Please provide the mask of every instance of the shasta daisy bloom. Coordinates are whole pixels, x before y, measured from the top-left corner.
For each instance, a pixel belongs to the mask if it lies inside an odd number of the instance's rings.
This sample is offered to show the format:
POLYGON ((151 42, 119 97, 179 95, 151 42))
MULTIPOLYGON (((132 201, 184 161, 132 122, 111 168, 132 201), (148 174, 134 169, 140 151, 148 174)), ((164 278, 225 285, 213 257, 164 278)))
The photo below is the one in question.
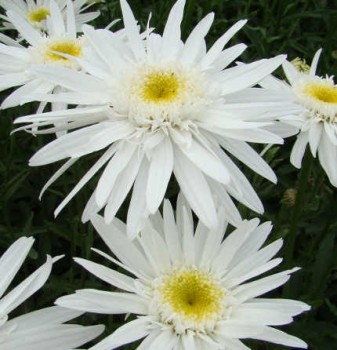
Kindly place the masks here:
POLYGON ((320 163, 325 171, 332 185, 337 187, 337 86, 334 81, 332 76, 319 77, 316 73, 317 65, 321 53, 321 49, 316 52, 308 70, 298 69, 292 64, 286 60, 283 64, 283 68, 289 83, 289 84, 272 77, 268 78, 262 85, 271 89, 278 90, 283 99, 285 104, 295 103, 297 107, 297 111, 283 120, 287 123, 291 123, 298 126, 300 130, 292 150, 290 160, 295 167, 301 168, 302 160, 308 144, 313 157, 318 156, 320 163))
MULTIPOLYGON (((42 30, 48 30, 47 22, 47 18, 51 13, 51 0, 0 0, 0 6, 6 11, 14 11, 21 17, 26 20, 37 29, 42 30)), ((99 11, 82 13, 94 4, 84 0, 74 0, 73 3, 75 13, 76 30, 80 32, 83 24, 89 22, 99 16, 99 11)), ((62 17, 66 18, 67 8, 67 0, 55 0, 62 13, 62 17)), ((4 29, 16 29, 15 24, 13 25, 11 18, 5 16, 1 16, 4 20, 4 29)))
POLYGON ((9 315, 12 311, 43 286, 49 276, 53 263, 53 259, 48 256, 46 263, 15 287, 11 291, 5 295, 4 294, 22 265, 34 241, 34 238, 21 237, 9 247, 0 259, 0 346, 1 350, 44 350, 48 348, 50 350, 68 350, 82 345, 98 336, 103 330, 103 326, 85 327, 63 323, 79 316, 82 312, 76 312, 60 307, 56 307, 46 308, 9 319, 9 315))
POLYGON ((173 172, 181 189, 195 213, 208 227, 216 227, 217 221, 215 205, 219 202, 227 208, 228 220, 235 225, 240 221, 240 215, 230 195, 258 213, 263 211, 262 204, 249 182, 229 157, 227 151, 261 175, 274 182, 276 178, 272 170, 246 142, 269 143, 282 143, 282 138, 264 129, 280 111, 280 106, 270 102, 269 96, 254 103, 255 90, 246 89, 254 85, 279 66, 284 60, 284 55, 226 69, 245 49, 247 45, 241 44, 225 49, 225 45, 244 24, 245 20, 237 22, 206 51, 205 37, 213 22, 213 13, 208 15, 194 28, 184 44, 181 39, 180 27, 185 1, 178 0, 170 12, 163 35, 148 31, 145 39, 139 32, 137 23, 127 2, 122 0, 121 5, 124 19, 126 40, 122 40, 113 33, 106 30, 95 30, 88 26, 84 27, 85 37, 93 46, 94 60, 89 57, 75 60, 87 73, 74 71, 61 67, 35 67, 34 71, 48 81, 70 91, 52 95, 34 94, 34 100, 79 104, 79 108, 18 118, 17 122, 28 123, 27 129, 37 133, 51 133, 46 127, 62 120, 65 131, 78 130, 70 132, 47 145, 35 154, 30 161, 30 166, 38 166, 70 158, 48 182, 46 188, 77 160, 83 156, 99 150, 106 149, 103 155, 81 180, 55 211, 56 215, 103 165, 107 165, 85 210, 82 220, 88 220, 89 214, 104 209, 105 221, 111 222, 133 185, 133 192, 128 212, 127 224, 129 235, 135 235, 141 228, 145 217, 156 211, 162 201, 170 179, 173 172))
POLYGON ((45 81, 28 70, 33 66, 37 64, 43 64, 47 66, 57 65, 66 66, 72 69, 80 69, 77 65, 67 57, 81 57, 85 54, 86 46, 84 40, 77 36, 75 25, 75 15, 72 1, 67 0, 67 16, 65 21, 63 18, 61 12, 55 1, 50 0, 50 15, 46 20, 46 24, 48 29, 47 33, 43 33, 38 30, 14 11, 8 11, 7 15, 20 34, 27 42, 29 46, 27 47, 3 37, 0 40, 6 43, 0 44, 0 91, 8 88, 21 86, 8 96, 3 102, 1 107, 6 108, 18 105, 22 99, 32 92, 52 92, 56 85, 45 81))
POLYGON ((270 233, 271 227, 270 223, 259 224, 257 219, 241 222, 237 229, 224 238, 227 223, 224 219, 224 209, 218 211, 219 223, 215 229, 209 230, 200 221, 194 233, 192 213, 182 202, 178 203, 176 220, 170 202, 164 201, 163 217, 158 213, 150 218, 141 234, 133 241, 128 239, 125 225, 116 218, 108 226, 100 215, 92 217, 92 223, 116 259, 98 250, 93 250, 128 272, 125 274, 82 258, 75 258, 75 262, 119 291, 104 291, 93 289, 78 290, 75 294, 59 298, 56 302, 59 305, 83 311, 107 314, 133 314, 138 315, 96 345, 90 350, 111 350, 121 346, 144 338, 137 349, 197 350, 248 349, 240 340, 248 338, 257 339, 294 347, 306 348, 306 343, 273 327, 292 323, 293 317, 311 308, 306 304, 299 301, 284 299, 261 298, 260 296, 283 285, 298 268, 255 279, 278 265, 283 259, 273 258, 282 246, 281 239, 261 248, 270 233))

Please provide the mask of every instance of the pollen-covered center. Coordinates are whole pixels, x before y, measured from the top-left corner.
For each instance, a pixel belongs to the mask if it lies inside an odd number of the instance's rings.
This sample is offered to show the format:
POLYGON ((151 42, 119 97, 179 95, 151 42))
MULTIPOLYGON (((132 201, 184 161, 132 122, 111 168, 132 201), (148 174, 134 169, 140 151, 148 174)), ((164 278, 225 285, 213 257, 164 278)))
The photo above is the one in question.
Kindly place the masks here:
POLYGON ((324 85, 326 84, 314 83, 308 83, 304 90, 304 93, 322 102, 328 103, 337 104, 337 88, 332 86, 324 85))
POLYGON ((27 16, 29 21, 33 24, 38 24, 42 21, 47 19, 46 18, 50 15, 50 12, 48 8, 43 7, 39 7, 29 12, 27 16))
POLYGON ((197 326, 198 324, 202 326, 205 322, 214 320, 222 309, 222 302, 225 295, 224 289, 210 275, 194 269, 188 269, 186 270, 178 270, 167 276, 161 285, 160 290, 163 303, 167 305, 171 310, 175 314, 179 317, 181 321, 193 324, 197 326))
POLYGON ((81 45, 77 39, 71 39, 65 38, 51 41, 46 47, 45 52, 44 58, 46 62, 58 62, 65 63, 71 61, 67 57, 63 56, 64 54, 76 57, 80 57, 82 54, 82 49, 81 45))
POLYGON ((164 102, 169 102, 175 99, 184 86, 183 82, 179 78, 174 72, 153 72, 145 76, 143 85, 142 94, 143 99, 148 101, 157 103, 164 102))

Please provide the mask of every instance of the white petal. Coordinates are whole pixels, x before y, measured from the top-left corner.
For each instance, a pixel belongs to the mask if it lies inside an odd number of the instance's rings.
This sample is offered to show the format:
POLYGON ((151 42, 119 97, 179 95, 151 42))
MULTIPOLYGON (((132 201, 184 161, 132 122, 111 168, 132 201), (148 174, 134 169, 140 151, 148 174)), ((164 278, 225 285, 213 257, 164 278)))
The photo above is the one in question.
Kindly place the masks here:
POLYGON ((247 20, 241 20, 237 22, 218 39, 209 50, 203 59, 201 60, 200 65, 204 68, 205 68, 212 65, 213 63, 218 57, 222 51, 224 47, 233 36, 246 24, 247 20))
POLYGON ((107 267, 103 265, 98 264, 85 259, 78 258, 74 258, 74 261, 79 264, 83 267, 88 271, 107 283, 111 284, 111 285, 123 290, 130 292, 135 292, 134 279, 124 274, 118 272, 107 267))
POLYGON ((181 32, 180 31, 180 27, 183 16, 183 13, 185 4, 185 0, 178 0, 173 6, 170 12, 163 32, 162 41, 161 55, 165 58, 169 58, 176 53, 177 49, 179 48, 181 32))
POLYGON ((0 298, 6 290, 20 268, 28 254, 34 242, 34 238, 30 237, 21 237, 12 244, 3 254, 0 259, 0 274, 1 278, 0 285, 0 298))
POLYGON ((152 150, 150 154, 150 162, 148 178, 146 189, 146 197, 147 207, 150 213, 155 213, 163 199, 172 173, 174 159, 173 154, 173 150, 172 145, 170 139, 166 137, 163 141, 152 150))
POLYGON ((238 140, 231 139, 227 139, 221 138, 223 139, 219 139, 221 146, 223 147, 231 153, 237 158, 252 169, 254 171, 274 183, 276 183, 277 179, 275 174, 271 168, 253 148, 246 143, 238 140))
POLYGON ((297 168, 301 168, 301 165, 302 161, 305 151, 308 141, 308 132, 301 132, 297 137, 296 141, 292 149, 290 157, 290 162, 297 168))
POLYGON ((47 256, 47 262, 38 269, 13 289, 5 296, 0 300, 0 314, 7 314, 13 310, 43 286, 50 274, 53 262, 50 256, 47 256))
POLYGON ((175 156, 174 173, 182 191, 184 194, 191 207, 200 219, 207 226, 211 228, 217 226, 217 217, 214 203, 210 189, 204 176, 199 169, 190 162, 188 158, 182 154, 182 152, 175 148, 175 156))
POLYGON ((292 347, 301 348, 305 348, 305 350, 308 346, 305 342, 298 338, 287 334, 279 330, 269 327, 265 327, 262 334, 260 334, 251 337, 253 338, 270 342, 287 346, 292 347))
POLYGON ((312 76, 314 76, 316 73, 318 63, 322 50, 323 49, 318 49, 320 50, 317 50, 313 58, 310 69, 310 73, 308 73, 312 76))
POLYGON ((315 123, 312 123, 310 128, 309 130, 308 137, 310 149, 313 156, 316 157, 316 153, 321 139, 321 136, 324 126, 319 123, 313 122, 315 123))
POLYGON ((96 189, 96 201, 99 206, 103 206, 106 202, 119 174, 124 170, 134 153, 137 147, 134 143, 121 143, 118 149, 105 168, 98 182, 96 189))
POLYGON ((152 269, 143 254, 126 236, 126 233, 119 230, 115 224, 115 220, 109 225, 105 224, 104 219, 98 215, 94 215, 91 219, 93 225, 100 236, 110 249, 117 257, 121 262, 127 266, 131 267, 133 270, 141 272, 145 274, 152 274, 152 269))
POLYGON ((228 184, 231 178, 227 168, 223 164, 219 158, 213 153, 212 153, 197 141, 192 138, 191 144, 184 147, 180 147, 180 150, 202 171, 207 175, 217 181, 223 184, 228 184))
POLYGON ((111 157, 114 153, 116 148, 114 145, 110 147, 88 171, 75 186, 65 198, 54 211, 54 215, 57 216, 61 211, 69 202, 86 184, 99 170, 111 157))
POLYGON ((135 294, 127 293, 102 291, 93 289, 82 289, 84 290, 79 290, 74 294, 65 296, 57 299, 55 303, 60 306, 66 307, 82 311, 106 314, 120 314, 129 313, 144 314, 148 313, 148 309, 147 302, 141 297, 135 294))
POLYGON ((222 88, 222 94, 226 94, 236 92, 248 87, 250 87, 256 84, 261 80, 274 71, 285 59, 285 55, 280 55, 270 59, 265 59, 261 60, 248 64, 235 67, 223 73, 222 88))
POLYGON ((122 345, 130 343, 140 339, 148 335, 149 331, 149 319, 145 317, 141 317, 131 321, 118 328, 114 333, 104 339, 100 342, 94 346, 89 349, 91 350, 111 350, 116 348, 122 345))
POLYGON ((194 62, 203 47, 204 47, 205 43, 204 39, 210 28, 213 22, 214 18, 214 13, 210 13, 202 19, 192 31, 188 37, 183 48, 181 55, 179 60, 184 63, 194 62))
POLYGON ((318 148, 318 154, 320 163, 328 176, 330 181, 333 186, 337 187, 337 146, 331 143, 330 139, 326 133, 322 133, 321 142, 318 148))

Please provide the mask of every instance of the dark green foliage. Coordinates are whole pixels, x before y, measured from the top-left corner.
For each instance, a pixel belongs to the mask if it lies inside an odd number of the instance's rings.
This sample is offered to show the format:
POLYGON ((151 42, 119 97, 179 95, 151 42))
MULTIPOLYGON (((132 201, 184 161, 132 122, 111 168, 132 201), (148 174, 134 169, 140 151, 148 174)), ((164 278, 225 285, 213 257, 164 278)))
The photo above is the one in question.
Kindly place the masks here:
MULTIPOLYGON (((35 309, 49 305, 59 296, 84 287, 110 289, 71 262, 73 256, 92 258, 98 262, 102 260, 90 251, 90 247, 106 249, 89 224, 83 225, 80 221, 82 210, 97 180, 91 181, 63 211, 55 220, 53 211, 98 155, 84 158, 57 181, 45 194, 41 201, 37 200, 40 190, 60 164, 36 168, 28 168, 28 160, 40 147, 48 141, 48 137, 36 137, 20 132, 9 135, 13 128, 12 120, 16 117, 34 112, 35 107, 25 106, 0 112, 0 254, 21 235, 34 235, 36 243, 16 281, 23 279, 44 261, 46 254, 55 255, 66 254, 65 258, 56 264, 51 277, 45 287, 34 297, 28 300, 18 312, 35 309)), ((303 267, 282 290, 274 292, 274 296, 300 299, 312 305, 312 311, 301 316, 297 322, 284 329, 308 342, 312 350, 328 350, 337 349, 337 191, 330 184, 317 160, 313 160, 310 169, 310 174, 300 181, 300 172, 289 163, 289 154, 295 138, 289 138, 285 145, 271 148, 265 157, 278 175, 278 184, 274 185, 254 174, 248 168, 244 169, 265 206, 265 214, 261 217, 262 221, 271 220, 275 226, 271 240, 284 236, 286 243, 281 255, 287 257, 286 265, 303 267), (289 256, 289 240, 292 230, 295 235, 293 251, 289 256), (286 191, 298 199, 283 197, 286 191), (300 183, 303 188, 303 194, 297 197, 300 183)), ((309 62, 318 48, 323 47, 318 72, 323 75, 334 75, 337 70, 337 5, 334 1, 302 0, 271 1, 263 0, 240 0, 236 1, 222 0, 187 0, 186 13, 183 25, 183 34, 185 38, 196 23, 210 11, 215 11, 216 19, 208 38, 209 45, 238 19, 246 18, 250 21, 233 40, 232 44, 243 42, 249 47, 240 59, 246 62, 287 52, 290 60, 298 56, 309 62)), ((134 1, 129 1, 143 29, 146 25, 150 11, 152 11, 152 25, 161 31, 173 1, 134 1)), ((118 1, 107 1, 99 6, 103 15, 95 20, 95 26, 103 27, 121 15, 118 1)), ((109 317, 97 315, 88 315, 83 318, 83 324, 104 322, 108 327, 106 335, 123 323, 123 317, 109 317)), ((282 349, 278 346, 250 340, 248 345, 255 349, 282 349)), ((174 201, 178 188, 173 182, 168 194, 174 201)), ((257 216, 241 206, 243 217, 249 218, 257 216)), ((120 210, 121 218, 125 218, 125 210, 120 210)), ((136 346, 126 346, 125 349, 134 349, 136 346)), ((306 155, 309 162, 312 155, 306 155)))

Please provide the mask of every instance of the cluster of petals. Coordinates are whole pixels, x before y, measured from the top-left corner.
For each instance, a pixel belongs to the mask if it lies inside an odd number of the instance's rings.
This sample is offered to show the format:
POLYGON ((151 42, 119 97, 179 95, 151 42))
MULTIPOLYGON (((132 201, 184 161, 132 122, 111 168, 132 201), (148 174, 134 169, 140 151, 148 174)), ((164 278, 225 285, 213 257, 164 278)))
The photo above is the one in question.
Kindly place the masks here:
MULTIPOLYGON (((12 11, 18 14, 23 19, 30 22, 37 29, 44 31, 48 31, 47 18, 52 12, 51 5, 52 0, 0 0, 0 6, 6 11, 12 11)), ((91 21, 99 15, 99 11, 88 12, 84 12, 95 3, 87 0, 74 0, 73 3, 77 31, 81 31, 82 25, 91 21)), ((62 16, 66 19, 68 8, 67 0, 54 0, 62 12, 62 16)), ((12 22, 11 18, 5 15, 0 16, 4 21, 4 29, 17 29, 15 25, 12 22)))
POLYGON ((275 183, 276 177, 271 168, 248 143, 274 144, 283 142, 283 137, 294 133, 294 128, 275 123, 278 118, 293 111, 294 105, 284 107, 281 101, 255 86, 284 62, 285 56, 281 55, 270 59, 264 59, 247 64, 239 64, 229 67, 247 47, 243 43, 224 49, 229 40, 247 23, 244 19, 236 23, 207 50, 205 38, 212 24, 214 16, 211 12, 198 23, 184 43, 181 38, 180 26, 183 16, 185 0, 178 0, 172 8, 162 35, 156 33, 150 28, 142 35, 127 1, 121 0, 124 24, 123 37, 108 30, 96 30, 89 26, 83 26, 84 38, 91 46, 91 55, 72 59, 81 67, 80 71, 60 66, 36 66, 29 70, 51 85, 61 86, 62 90, 53 94, 35 93, 26 98, 46 102, 77 105, 77 108, 60 110, 18 118, 16 122, 29 124, 24 127, 34 133, 46 133, 63 132, 64 134, 38 151, 30 160, 30 166, 39 166, 68 159, 48 182, 46 188, 52 183, 80 158, 91 153, 105 149, 104 153, 72 190, 56 210, 56 215, 100 169, 105 168, 98 181, 96 189, 89 200, 83 214, 83 221, 89 220, 90 214, 104 209, 105 222, 111 222, 128 194, 133 189, 127 219, 128 232, 132 237, 139 232, 148 216, 156 212, 162 201, 173 173, 180 188, 195 213, 206 226, 214 228, 217 224, 216 205, 225 206, 227 218, 231 224, 236 225, 242 220, 234 202, 238 201, 258 213, 263 212, 263 206, 249 181, 228 154, 232 155, 259 174, 275 183))
MULTIPOLYGON (((45 81, 30 70, 33 66, 42 64, 48 66, 65 65, 72 69, 78 69, 77 65, 73 63, 66 57, 69 52, 76 56, 85 56, 86 48, 85 42, 77 34, 75 18, 74 5, 71 0, 67 0, 66 17, 62 15, 61 9, 54 0, 49 1, 50 14, 46 19, 46 31, 41 31, 33 26, 29 21, 18 14, 18 12, 11 10, 7 11, 7 16, 20 35, 28 45, 12 39, 4 35, 0 36, 0 91, 13 87, 17 87, 2 103, 1 108, 7 108, 17 106, 32 92, 47 93, 55 91, 57 86, 51 82, 45 81)), ((67 108, 64 104, 58 108, 67 108)))
POLYGON ((291 153, 290 161, 296 168, 301 168, 302 160, 308 144, 313 157, 318 156, 321 165, 325 171, 332 185, 337 187, 337 88, 332 76, 321 77, 316 74, 317 66, 322 49, 319 49, 314 56, 311 66, 307 71, 302 71, 298 69, 291 63, 287 61, 283 63, 284 72, 289 82, 289 84, 274 77, 269 77, 260 84, 273 93, 278 93, 285 105, 296 104, 298 108, 293 113, 282 118, 283 122, 297 127, 300 131, 291 153))
POLYGON ((0 258, 0 348, 3 350, 67 350, 76 348, 97 337, 104 330, 103 326, 92 326, 86 327, 64 323, 80 315, 83 313, 56 306, 43 309, 32 312, 10 319, 8 315, 28 298, 43 286, 47 279, 51 271, 52 265, 57 259, 47 256, 47 262, 44 264, 5 295, 4 294, 8 288, 26 258, 33 243, 34 239, 30 237, 21 237, 10 246, 0 258))
POLYGON ((179 196, 175 216, 169 201, 164 202, 163 216, 158 212, 149 218, 146 226, 139 236, 132 241, 128 239, 125 224, 116 219, 110 224, 106 224, 101 216, 97 215, 91 219, 97 231, 111 251, 112 256, 96 249, 93 250, 126 271, 123 273, 81 258, 74 260, 91 273, 113 287, 117 291, 104 291, 93 289, 78 290, 75 294, 62 297, 55 302, 59 305, 83 311, 106 314, 134 314, 138 317, 132 319, 94 346, 90 350, 111 350, 143 338, 137 350, 164 349, 171 350, 182 349, 186 350, 201 349, 217 350, 222 349, 249 349, 241 340, 248 338, 261 340, 293 347, 306 348, 306 344, 301 340, 273 327, 292 323, 293 317, 311 308, 306 304, 296 300, 261 298, 260 296, 283 285, 297 268, 280 272, 258 279, 259 275, 263 274, 279 265, 283 259, 274 257, 282 246, 282 238, 261 248, 271 232, 271 223, 259 224, 259 220, 242 221, 236 230, 225 236, 227 224, 223 214, 223 207, 219 211, 219 225, 212 231, 199 221, 195 231, 191 211, 183 197, 179 196))

